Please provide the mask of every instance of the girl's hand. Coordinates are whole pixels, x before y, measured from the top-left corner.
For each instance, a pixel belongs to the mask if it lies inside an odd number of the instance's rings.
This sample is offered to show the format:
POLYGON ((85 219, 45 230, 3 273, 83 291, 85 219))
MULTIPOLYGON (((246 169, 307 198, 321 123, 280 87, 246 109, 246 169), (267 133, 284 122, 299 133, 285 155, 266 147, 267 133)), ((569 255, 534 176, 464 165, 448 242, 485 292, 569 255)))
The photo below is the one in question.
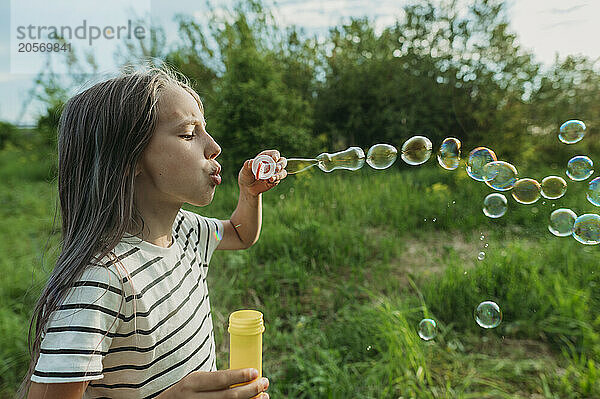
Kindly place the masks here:
POLYGON ((257 180, 252 171, 252 159, 246 160, 238 176, 238 182, 241 191, 245 191, 253 196, 257 196, 261 193, 269 190, 279 184, 279 182, 287 176, 287 172, 285 169, 287 162, 286 158, 280 156, 279 150, 266 150, 257 155, 265 154, 265 155, 271 156, 276 163, 275 175, 267 180, 257 180))
POLYGON ((270 384, 266 378, 257 379, 258 373, 255 369, 249 369, 222 370, 211 372, 206 372, 196 371, 189 374, 165 391, 160 394, 156 399, 186 399, 190 398, 205 399, 231 398, 246 399, 254 398, 263 399, 268 399, 269 395, 265 392, 270 384), (231 388, 231 385, 246 383, 244 385, 231 388))

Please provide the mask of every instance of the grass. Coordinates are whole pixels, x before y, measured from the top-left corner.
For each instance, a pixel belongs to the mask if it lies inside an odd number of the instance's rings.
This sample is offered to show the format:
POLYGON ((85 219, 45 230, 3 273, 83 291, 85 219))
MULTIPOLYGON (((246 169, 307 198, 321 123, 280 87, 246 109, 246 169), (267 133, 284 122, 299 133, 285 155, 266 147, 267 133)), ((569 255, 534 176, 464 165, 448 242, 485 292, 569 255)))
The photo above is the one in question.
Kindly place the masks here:
MULTIPOLYGON (((585 183, 570 182, 566 197, 551 201, 541 199, 533 205, 520 205, 508 196, 509 210, 501 219, 489 219, 481 212, 481 202, 492 189, 469 178, 463 168, 450 172, 435 166, 433 158, 425 166, 377 171, 365 167, 359 171, 309 172, 289 177, 263 197, 263 225, 260 240, 247 251, 217 251, 211 261, 209 278, 219 369, 228 368, 227 318, 232 311, 245 307, 262 311, 265 318, 263 373, 272 381, 269 391, 273 397, 324 398, 600 398, 600 270, 597 247, 580 245, 574 239, 553 237, 546 228, 549 212, 560 207, 569 207, 579 214, 598 211, 585 198, 585 183), (473 310, 480 301, 494 299, 504 312, 500 327, 485 331, 473 321, 473 310), (415 327, 424 316, 436 319, 440 331, 433 341, 420 340, 415 327), (477 261, 479 251, 486 252, 485 260, 477 261)), ((10 397, 25 372, 28 359, 25 339, 31 310, 59 252, 60 218, 52 225, 57 198, 52 157, 35 151, 32 145, 22 150, 10 146, 0 156, 1 239, 0 244, 0 298, 4 306, 0 309, 0 396, 10 397)), ((184 207, 210 217, 228 218, 237 204, 237 184, 230 180, 219 187, 212 204, 204 208, 184 207)), ((563 171, 550 168, 526 173, 539 180, 549 174, 563 175, 563 171)))

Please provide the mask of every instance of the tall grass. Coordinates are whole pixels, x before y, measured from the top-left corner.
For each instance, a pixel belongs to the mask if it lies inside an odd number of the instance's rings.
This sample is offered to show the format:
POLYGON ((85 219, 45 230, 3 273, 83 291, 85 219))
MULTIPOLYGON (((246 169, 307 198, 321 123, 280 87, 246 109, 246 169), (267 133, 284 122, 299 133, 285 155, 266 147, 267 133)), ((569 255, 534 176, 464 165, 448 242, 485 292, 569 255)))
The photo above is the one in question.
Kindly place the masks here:
MULTIPOLYGON (((393 169, 378 171, 365 167, 359 171, 309 172, 289 177, 263 197, 263 225, 259 241, 247 251, 219 251, 212 257, 209 278, 219 368, 228 368, 227 317, 233 311, 244 307, 262 310, 266 323, 263 373, 270 378, 272 397, 327 398, 517 398, 600 398, 599 356, 600 352, 600 268, 597 260, 598 248, 581 245, 570 238, 553 237, 547 230, 548 213, 560 207, 570 207, 578 214, 597 211, 584 197, 585 183, 570 183, 566 197, 522 206, 509 197, 509 210, 501 219, 488 219, 481 211, 482 200, 492 189, 468 177, 462 168, 452 172, 436 167, 432 159, 428 164, 402 171, 393 169), (504 312, 503 323, 494 330, 482 330, 474 321, 473 312, 479 301, 494 299, 504 312), (432 342, 421 341, 415 328, 425 315, 438 321, 439 333, 432 342), (486 251, 485 260, 477 261, 477 252, 486 251)), ((59 217, 52 227, 56 195, 51 158, 9 148, 0 157, 0 191, 1 207, 0 281, 0 395, 10 396, 25 371, 27 359, 25 335, 32 307, 59 252, 59 217), (44 268, 39 264, 44 253, 44 268)), ((212 204, 204 208, 184 207, 207 216, 228 219, 237 202, 237 182, 227 180, 218 189, 212 204)), ((563 172, 550 169, 537 172, 536 178, 563 172)))

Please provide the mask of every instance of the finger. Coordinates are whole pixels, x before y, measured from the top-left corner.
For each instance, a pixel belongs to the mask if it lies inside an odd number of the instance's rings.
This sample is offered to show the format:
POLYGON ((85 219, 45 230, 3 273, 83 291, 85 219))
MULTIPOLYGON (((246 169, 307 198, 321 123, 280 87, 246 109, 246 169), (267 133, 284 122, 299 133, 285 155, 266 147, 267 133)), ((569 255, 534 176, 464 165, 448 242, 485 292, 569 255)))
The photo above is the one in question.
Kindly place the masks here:
POLYGON ((288 174, 288 173, 285 169, 283 170, 269 178, 269 180, 268 180, 270 183, 277 182, 285 178, 288 174))
POLYGON ((263 377, 256 380, 249 384, 237 387, 232 388, 227 392, 226 397, 249 399, 252 398, 263 399, 263 395, 260 394, 267 390, 269 385, 269 382, 267 378, 263 377))
POLYGON ((254 159, 250 159, 245 162, 244 167, 253 174, 254 159))
POLYGON ((279 151, 277 150, 264 150, 266 151, 262 151, 259 155, 264 154, 270 156, 274 159, 275 163, 279 161, 281 157, 279 151))
POLYGON ((249 382, 256 378, 252 374, 253 369, 249 368, 243 369, 235 369, 221 370, 213 372, 202 372, 198 371, 190 373, 186 378, 186 383, 191 391, 198 392, 220 390, 227 389, 232 385, 249 382))
POLYGON ((276 172, 282 171, 281 170, 286 168, 287 164, 287 160, 285 158, 281 158, 276 164, 276 172))
POLYGON ((287 165, 287 158, 283 157, 281 157, 277 163, 282 165, 282 168, 285 168, 287 165))
POLYGON ((262 399, 262 395, 260 393, 265 391, 268 387, 269 383, 267 379, 263 377, 256 380, 248 384, 231 388, 225 390, 209 392, 204 393, 203 398, 210 399, 235 398, 242 399, 249 399, 261 395, 257 398, 262 399))

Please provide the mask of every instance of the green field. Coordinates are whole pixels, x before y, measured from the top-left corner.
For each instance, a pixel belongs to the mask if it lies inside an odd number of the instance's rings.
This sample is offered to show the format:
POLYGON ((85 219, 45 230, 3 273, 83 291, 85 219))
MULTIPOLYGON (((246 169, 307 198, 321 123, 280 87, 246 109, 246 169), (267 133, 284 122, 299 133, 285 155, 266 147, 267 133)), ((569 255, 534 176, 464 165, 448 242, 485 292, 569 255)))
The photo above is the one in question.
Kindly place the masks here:
MULTIPOLYGON (((547 231, 548 214, 559 207, 571 207, 577 214, 598 212, 585 198, 585 183, 570 182, 566 197, 552 201, 540 199, 535 205, 520 205, 509 197, 509 210, 501 219, 490 220, 481 212, 482 199, 492 190, 468 177, 463 168, 451 172, 438 168, 433 157, 426 165, 409 168, 377 171, 366 166, 357 172, 343 171, 306 173, 286 178, 280 185, 263 196, 263 228, 259 241, 247 251, 216 251, 210 266, 209 283, 220 370, 228 367, 227 317, 240 307, 261 310, 265 319, 263 374, 269 378, 272 398, 600 398, 600 271, 597 247, 581 245, 572 238, 556 238, 547 231), (490 299, 500 304, 504 318, 500 327, 485 331, 474 322, 473 311, 479 302, 490 299), (424 316, 437 320, 440 331, 435 339, 426 343, 417 336, 417 325, 424 316), (477 260, 478 252, 485 251, 485 260, 477 260)), ((53 222, 57 197, 52 157, 35 152, 32 144, 24 152, 10 146, 0 154, 1 242, 0 255, 0 396, 9 398, 25 372, 28 359, 26 338, 30 312, 60 250, 60 216, 53 222)), ((237 184, 230 180, 219 187, 212 204, 205 208, 184 207, 210 217, 228 218, 237 204, 237 184)), ((522 176, 540 179, 549 174, 565 175, 561 169, 520 170, 522 176)))

